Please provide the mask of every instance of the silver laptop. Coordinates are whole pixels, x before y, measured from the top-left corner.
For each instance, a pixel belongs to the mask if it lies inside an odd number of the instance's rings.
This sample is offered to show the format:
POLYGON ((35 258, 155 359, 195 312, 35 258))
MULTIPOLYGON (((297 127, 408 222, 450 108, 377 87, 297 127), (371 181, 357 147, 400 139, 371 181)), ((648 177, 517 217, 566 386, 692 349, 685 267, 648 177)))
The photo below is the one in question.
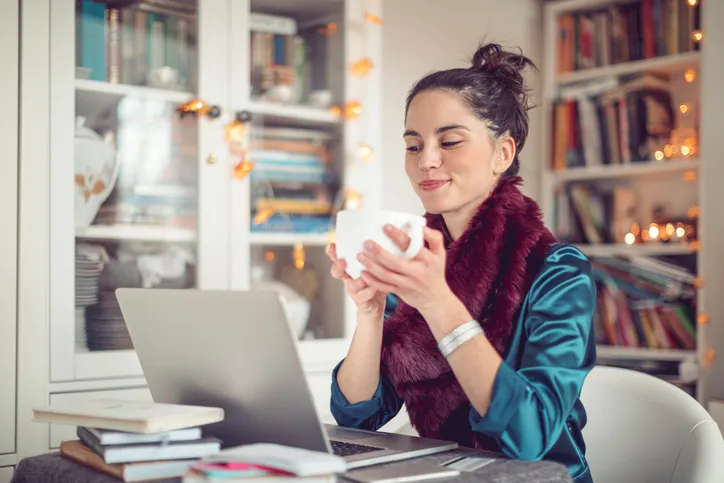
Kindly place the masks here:
POLYGON ((118 289, 116 295, 154 401, 158 402, 222 407, 225 411, 225 421, 204 428, 207 435, 218 437, 226 447, 259 442, 275 443, 338 454, 346 459, 350 468, 366 466, 442 452, 456 448, 458 443, 385 433, 322 425, 316 410, 282 301, 274 291, 214 291, 147 289, 118 289))

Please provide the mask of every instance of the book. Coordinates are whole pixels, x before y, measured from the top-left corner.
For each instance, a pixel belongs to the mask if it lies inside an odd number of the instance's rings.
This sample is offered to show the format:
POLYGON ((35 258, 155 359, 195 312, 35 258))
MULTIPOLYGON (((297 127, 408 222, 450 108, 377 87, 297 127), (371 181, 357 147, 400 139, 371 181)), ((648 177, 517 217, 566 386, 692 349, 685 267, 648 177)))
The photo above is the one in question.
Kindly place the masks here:
POLYGON ((346 472, 347 466, 346 461, 341 457, 327 453, 268 443, 257 443, 226 449, 205 458, 204 462, 246 463, 284 471, 299 476, 306 476, 327 475, 346 472))
POLYGON ((196 406, 107 399, 93 399, 80 404, 76 402, 57 403, 47 406, 33 409, 34 421, 139 433, 148 434, 200 426, 224 420, 224 412, 222 408, 196 406))
POLYGON ((192 459, 168 461, 158 461, 118 464, 108 464, 98 455, 80 441, 74 440, 72 441, 63 441, 60 446, 60 453, 62 457, 71 460, 95 470, 113 477, 125 482, 136 482, 169 478, 181 477, 189 470, 196 460, 192 459))
POLYGON ((170 442, 177 441, 187 441, 198 440, 202 438, 201 428, 196 427, 171 431, 147 434, 128 432, 107 430, 98 428, 84 428, 88 433, 99 445, 117 445, 139 443, 170 442))
POLYGON ((221 447, 221 441, 215 438, 208 438, 192 441, 182 441, 166 443, 140 443, 106 446, 98 444, 85 428, 77 428, 77 434, 83 444, 100 456, 107 463, 129 463, 145 461, 190 459, 197 459, 209 456, 220 451, 221 447))

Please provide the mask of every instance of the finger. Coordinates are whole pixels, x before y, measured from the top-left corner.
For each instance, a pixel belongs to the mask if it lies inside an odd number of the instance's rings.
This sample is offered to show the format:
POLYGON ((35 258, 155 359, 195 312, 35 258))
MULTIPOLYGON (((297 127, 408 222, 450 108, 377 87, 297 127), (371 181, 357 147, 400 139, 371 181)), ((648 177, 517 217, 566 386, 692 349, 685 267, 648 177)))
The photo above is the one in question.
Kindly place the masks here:
POLYGON ((378 291, 385 293, 391 293, 395 292, 396 287, 389 283, 383 282, 370 272, 366 270, 361 272, 361 277, 368 286, 378 291))
POLYGON ((397 227, 388 223, 384 228, 384 230, 388 237, 403 251, 407 250, 411 241, 409 236, 403 231, 397 227))
POLYGON ((333 263, 330 271, 333 277, 337 279, 343 280, 350 279, 351 281, 351 277, 346 273, 346 260, 339 260, 333 263))
POLYGON ((336 244, 334 243, 330 243, 327 248, 327 255, 335 262, 337 261, 336 244))
POLYGON ((401 274, 409 274, 411 261, 399 257, 386 250, 378 244, 372 241, 365 242, 365 253, 361 254, 363 258, 359 260, 365 265, 365 261, 376 263, 393 272, 401 274))
POLYGON ((370 301, 374 297, 378 290, 374 287, 370 287, 365 284, 365 288, 359 291, 352 297, 355 304, 359 304, 364 303, 370 301))
POLYGON ((355 280, 350 277, 345 281, 346 288, 348 293, 352 296, 354 296, 358 294, 369 287, 364 280, 360 279, 355 280))
POLYGON ((382 282, 397 286, 403 284, 405 280, 405 277, 399 273, 391 270, 377 263, 372 259, 364 254, 359 254, 358 259, 366 269, 369 272, 382 282))
POLYGON ((445 252, 444 238, 442 232, 425 226, 424 231, 424 239, 428 242, 429 250, 434 254, 439 254, 445 252))

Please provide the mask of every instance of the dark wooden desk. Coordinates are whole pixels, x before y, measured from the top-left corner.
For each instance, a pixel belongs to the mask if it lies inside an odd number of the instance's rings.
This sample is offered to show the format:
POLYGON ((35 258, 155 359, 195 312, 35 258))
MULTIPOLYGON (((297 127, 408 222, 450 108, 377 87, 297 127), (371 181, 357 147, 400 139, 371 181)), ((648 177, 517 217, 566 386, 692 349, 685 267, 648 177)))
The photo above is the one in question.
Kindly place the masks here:
MULTIPOLYGON (((464 473, 454 480, 445 480, 463 483, 480 483, 484 482, 499 483, 568 483, 572 481, 565 467, 557 463, 549 462, 526 462, 501 459, 485 466, 477 471, 470 473, 464 473)), ((117 483, 117 480, 76 463, 62 458, 57 452, 24 459, 17 466, 11 483, 117 483)), ((425 457, 424 459, 438 464, 452 459, 456 455, 473 453, 465 448, 446 453, 425 457)), ((175 479, 155 482, 158 483, 178 483, 181 479, 175 479)))

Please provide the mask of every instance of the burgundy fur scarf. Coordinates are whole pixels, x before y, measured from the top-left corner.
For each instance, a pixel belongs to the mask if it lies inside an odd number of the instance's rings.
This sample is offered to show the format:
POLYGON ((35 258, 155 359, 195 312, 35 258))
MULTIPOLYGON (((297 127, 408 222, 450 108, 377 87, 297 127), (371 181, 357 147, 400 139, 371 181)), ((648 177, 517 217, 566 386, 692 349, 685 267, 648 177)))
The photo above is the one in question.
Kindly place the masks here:
MULTIPOLYGON (((542 266, 548 249, 557 240, 544 226, 538 205, 519 190, 520 177, 507 177, 501 179, 491 194, 482 204, 462 236, 447 246, 446 278, 449 286, 483 327, 489 340, 503 358, 508 348, 513 328, 528 290, 542 266)), ((385 321, 381 365, 383 376, 387 377, 405 403, 412 425, 421 436, 455 441, 464 446, 499 450, 493 439, 472 431, 469 421, 470 403, 446 360, 439 352, 436 341, 427 324, 418 311, 400 301, 396 311, 385 321)), ((441 216, 426 214, 428 226, 442 231, 444 223, 441 216)))

